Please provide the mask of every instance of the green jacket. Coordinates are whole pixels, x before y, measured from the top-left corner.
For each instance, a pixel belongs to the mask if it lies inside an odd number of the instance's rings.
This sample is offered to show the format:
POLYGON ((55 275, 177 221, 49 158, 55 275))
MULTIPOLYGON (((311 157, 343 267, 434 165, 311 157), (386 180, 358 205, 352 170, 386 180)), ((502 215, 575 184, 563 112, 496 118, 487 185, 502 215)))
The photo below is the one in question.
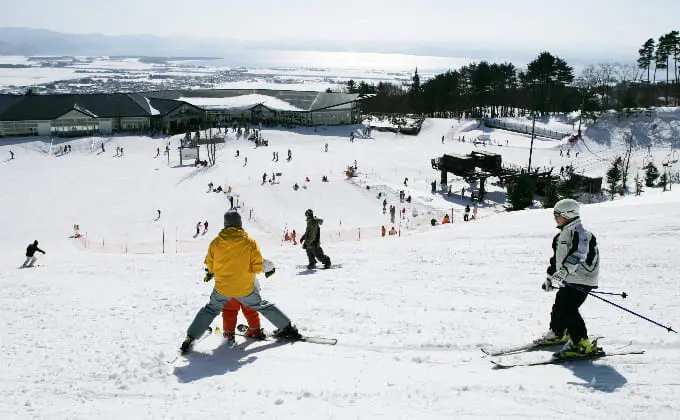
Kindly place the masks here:
POLYGON ((307 224, 305 232, 301 238, 301 242, 305 242, 305 247, 310 247, 312 248, 320 246, 320 227, 323 223, 322 219, 311 216, 312 217, 307 217, 307 224))

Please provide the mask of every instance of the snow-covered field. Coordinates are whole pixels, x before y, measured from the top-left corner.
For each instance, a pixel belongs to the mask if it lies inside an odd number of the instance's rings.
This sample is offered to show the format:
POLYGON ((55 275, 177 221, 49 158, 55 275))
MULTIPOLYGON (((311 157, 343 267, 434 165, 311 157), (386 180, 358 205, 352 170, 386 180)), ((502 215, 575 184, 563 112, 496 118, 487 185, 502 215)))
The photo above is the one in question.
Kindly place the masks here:
MULTIPOLYGON (((218 165, 204 170, 180 165, 175 151, 179 138, 114 137, 104 139, 106 152, 100 153, 100 139, 79 139, 65 140, 74 152, 61 156, 48 155, 46 139, 0 140, 0 224, 0 419, 97 419, 101 418, 182 419, 222 416, 255 419, 454 419, 545 418, 676 419, 680 410, 680 342, 677 335, 590 297, 582 309, 591 336, 604 336, 600 343, 605 348, 645 349, 647 354, 552 366, 493 370, 479 348, 522 344, 546 330, 554 294, 541 291, 555 227, 550 209, 505 213, 503 192, 492 186, 477 221, 463 223, 461 213, 468 200, 430 192, 429 182, 440 179, 429 160, 444 153, 467 153, 476 146, 453 139, 482 134, 472 121, 427 119, 418 137, 376 132, 349 144, 350 127, 262 131, 271 146, 255 149, 251 142, 231 136, 217 154, 218 165), (206 246, 218 231, 228 202, 224 195, 206 192, 208 182, 230 187, 241 206, 246 230, 259 240, 264 255, 277 263, 276 276, 261 280, 264 297, 277 303, 306 334, 338 338, 337 346, 241 341, 238 348, 227 348, 217 334, 200 343, 192 356, 167 364, 197 310, 206 303, 212 285, 201 282, 206 246), (280 240, 286 228, 302 234, 307 207, 324 219, 322 246, 335 263, 344 263, 344 268, 312 273, 294 267, 307 261, 302 248, 280 240), (397 227, 402 236, 379 237, 380 225, 391 226, 376 195, 380 192, 401 210, 398 195, 406 176, 413 200, 397 227), (26 246, 36 238, 47 254, 40 254, 38 268, 19 270, 26 246), (428 221, 453 212, 454 224, 430 227, 428 221), (343 171, 356 160, 360 175, 349 182, 343 171), (173 156, 154 158, 157 146, 162 150, 170 139, 173 156), (209 232, 193 237, 198 220, 210 222, 209 232), (260 185, 264 173, 278 172, 277 183, 260 185), (88 242, 70 238, 77 223, 88 242), (124 147, 124 157, 113 157, 116 147, 124 147), (294 159, 285 162, 288 148, 294 159)), ((597 235, 601 253, 601 290, 629 293, 627 300, 610 299, 677 330, 680 311, 677 281, 680 186, 667 193, 648 188, 643 195, 582 207, 584 224, 597 235)), ((623 146, 615 135, 609 145, 591 138, 561 158, 568 145, 542 139, 535 142, 534 165, 587 167, 588 172, 600 176, 623 146)), ((486 150, 502 153, 505 162, 527 165, 529 140, 526 136, 486 130, 496 142, 486 150)), ((657 142, 650 151, 661 160, 669 148, 657 142)), ((640 168, 647 149, 635 155, 633 165, 640 168)), ((454 192, 471 186, 454 178, 454 192)), ((522 356, 527 359, 548 357, 543 351, 522 356)))
MULTIPOLYGON (((82 57, 75 62, 65 58, 64 67, 41 66, 41 62, 21 56, 0 56, 0 64, 27 65, 31 68, 0 68, 0 89, 11 87, 27 87, 59 81, 76 87, 75 79, 86 78, 88 86, 94 81, 104 85, 116 81, 125 82, 129 87, 131 83, 151 83, 151 86, 144 85, 137 90, 160 89, 169 80, 184 79, 186 85, 193 86, 200 79, 217 89, 255 89, 310 90, 324 91, 328 88, 338 90, 350 80, 363 81, 374 84, 381 82, 399 83, 409 79, 416 66, 412 61, 419 57, 389 54, 369 54, 321 53, 295 54, 296 60, 291 60, 291 54, 272 52, 272 63, 293 63, 288 66, 272 65, 268 67, 261 65, 235 69, 233 64, 227 64, 226 60, 201 60, 169 61, 165 63, 146 63, 137 58, 82 57), (375 66, 380 61, 383 66, 375 66), (382 61, 377 60, 378 55, 382 61)), ((437 57, 420 57, 427 63, 445 68, 468 63, 468 59, 445 60, 437 57)), ((425 70, 420 66, 420 75, 424 79, 436 73, 432 70, 425 70)))

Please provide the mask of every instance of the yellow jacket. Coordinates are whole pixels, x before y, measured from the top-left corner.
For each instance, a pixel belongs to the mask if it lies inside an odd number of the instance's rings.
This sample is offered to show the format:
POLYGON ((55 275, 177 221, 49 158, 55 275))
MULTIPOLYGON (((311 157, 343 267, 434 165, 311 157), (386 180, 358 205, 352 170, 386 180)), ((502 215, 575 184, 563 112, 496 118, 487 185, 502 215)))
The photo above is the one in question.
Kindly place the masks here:
POLYGON ((238 228, 230 227, 222 230, 219 234, 211 243, 205 261, 208 270, 215 274, 215 288, 220 295, 231 297, 244 297, 251 293, 254 289, 255 274, 262 272, 263 268, 263 258, 256 241, 248 236, 246 232, 238 228))

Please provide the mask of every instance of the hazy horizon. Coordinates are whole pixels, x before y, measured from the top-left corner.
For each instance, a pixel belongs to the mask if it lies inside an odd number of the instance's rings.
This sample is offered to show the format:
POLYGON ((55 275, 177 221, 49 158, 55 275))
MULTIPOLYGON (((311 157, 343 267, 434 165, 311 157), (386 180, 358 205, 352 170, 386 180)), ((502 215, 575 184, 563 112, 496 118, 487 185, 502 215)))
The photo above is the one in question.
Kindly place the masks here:
MULTIPOLYGON (((188 14, 184 3, 177 0, 135 2, 127 0, 104 4, 77 0, 66 0, 56 3, 40 0, 25 0, 20 7, 6 0, 0 0, 0 28, 35 28, 70 34, 96 36, 171 37, 188 44, 214 44, 216 56, 223 56, 222 43, 255 49, 408 54, 441 57, 467 57, 494 61, 496 57, 524 61, 545 50, 576 60, 634 60, 641 45, 649 38, 656 38, 678 27, 676 16, 680 15, 680 3, 667 0, 649 0, 644 7, 629 0, 570 1, 569 8, 554 9, 537 0, 518 0, 508 4, 499 0, 479 0, 474 5, 458 0, 425 0, 416 7, 403 0, 393 0, 388 8, 376 0, 349 0, 341 4, 322 4, 296 0, 287 1, 284 8, 274 0, 260 0, 254 13, 250 4, 225 4, 216 0, 194 0, 191 7, 192 15, 188 14)), ((184 47, 184 54, 196 54, 184 47)))
POLYGON ((371 68, 387 70, 420 68, 424 70, 440 70, 458 68, 463 65, 484 60, 491 62, 510 62, 519 66, 525 65, 546 50, 564 59, 575 68, 582 68, 588 65, 603 62, 635 63, 637 49, 626 51, 586 49, 524 47, 512 49, 503 49, 493 45, 459 45, 451 43, 419 43, 355 42, 351 43, 308 41, 244 41, 224 39, 217 40, 149 35, 104 35, 99 33, 79 34, 56 32, 50 29, 0 26, 0 37, 11 41, 0 41, 0 56, 39 56, 43 55, 94 56, 212 57, 221 59, 223 65, 234 66, 292 66, 343 68, 371 68))

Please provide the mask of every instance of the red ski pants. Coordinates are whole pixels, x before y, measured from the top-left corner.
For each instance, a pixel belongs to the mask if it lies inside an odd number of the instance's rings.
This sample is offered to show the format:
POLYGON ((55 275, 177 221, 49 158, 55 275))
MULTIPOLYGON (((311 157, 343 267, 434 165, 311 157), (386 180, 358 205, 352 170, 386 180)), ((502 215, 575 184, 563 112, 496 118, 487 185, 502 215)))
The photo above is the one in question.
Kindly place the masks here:
POLYGON ((223 331, 235 331, 236 327, 239 310, 241 310, 247 321, 248 325, 251 329, 260 329, 260 320, 259 313, 253 309, 243 304, 234 297, 227 302, 222 311, 223 325, 223 331))

